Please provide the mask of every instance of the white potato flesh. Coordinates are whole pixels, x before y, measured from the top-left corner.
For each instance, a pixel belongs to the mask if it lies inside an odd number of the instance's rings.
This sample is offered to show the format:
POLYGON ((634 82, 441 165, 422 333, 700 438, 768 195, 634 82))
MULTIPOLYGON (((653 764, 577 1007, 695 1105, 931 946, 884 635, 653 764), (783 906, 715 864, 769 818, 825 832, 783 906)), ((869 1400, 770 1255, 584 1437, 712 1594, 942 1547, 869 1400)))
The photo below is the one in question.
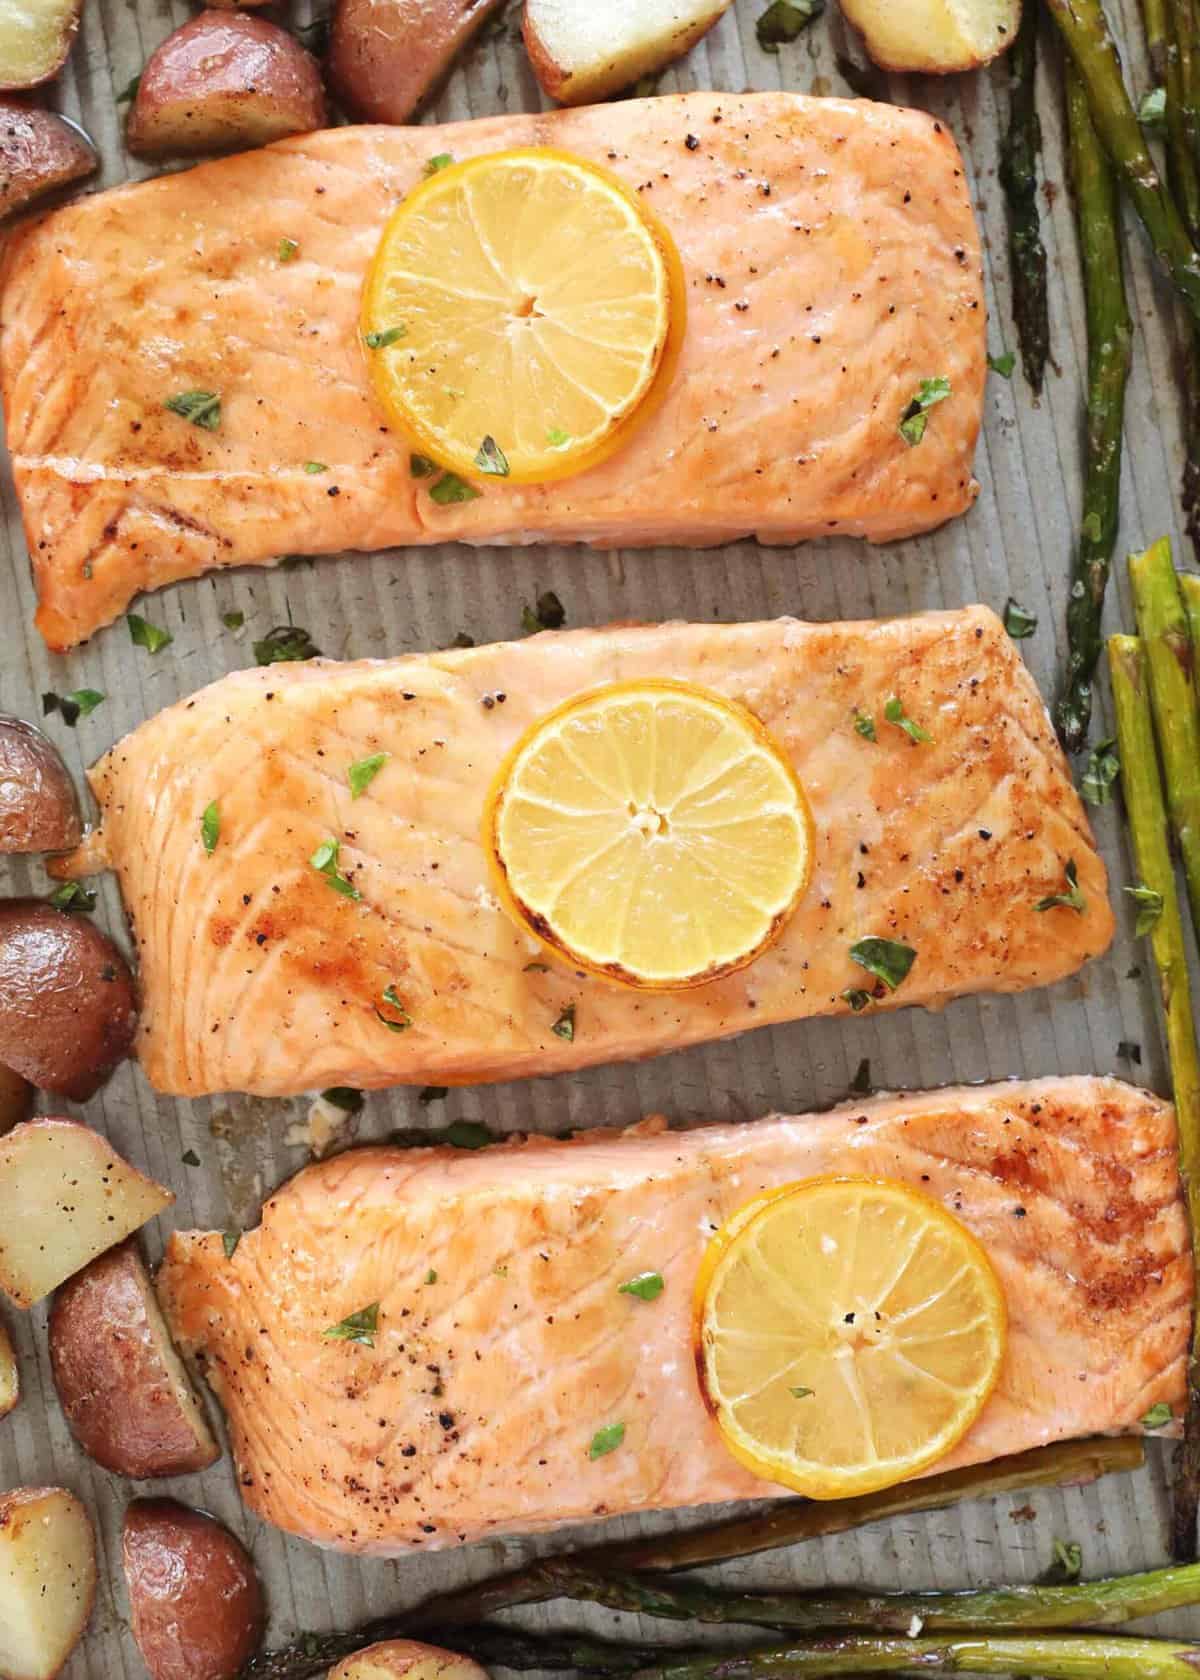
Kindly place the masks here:
POLYGON ((0 1286, 20 1308, 35 1304, 92 1259, 156 1216, 174 1200, 172 1193, 127 1163, 98 1132, 74 1121, 40 1118, 17 1126, 0 1140, 0 1204, 6 1211, 0 1226, 0 1286))
POLYGON ((17 1404, 20 1391, 18 1366, 11 1340, 4 1325, 0 1322, 0 1418, 6 1416, 17 1404))
POLYGON ((79 0, 0 0, 0 87, 15 89, 38 85, 52 77, 63 64, 78 23, 79 0))
POLYGON ((408 1640, 392 1640, 373 1645, 345 1659, 329 1672, 328 1680, 488 1680, 487 1671, 470 1659, 441 1648, 408 1640))
POLYGON ((998 55, 1015 40, 1021 13, 1021 0, 842 0, 845 16, 862 33, 867 52, 876 63, 890 70, 935 73, 950 73, 972 69, 998 55))
POLYGON ((610 0, 599 6, 592 0, 527 0, 524 22, 526 43, 539 81, 550 96, 568 105, 591 101, 632 86, 640 77, 652 74, 688 50, 728 8, 731 0, 610 0))
POLYGON ((64 1488, 24 1488, 0 1495, 0 1674, 7 1680, 54 1680, 82 1635, 91 1611, 96 1581, 95 1544, 91 1521, 78 1499, 64 1488))

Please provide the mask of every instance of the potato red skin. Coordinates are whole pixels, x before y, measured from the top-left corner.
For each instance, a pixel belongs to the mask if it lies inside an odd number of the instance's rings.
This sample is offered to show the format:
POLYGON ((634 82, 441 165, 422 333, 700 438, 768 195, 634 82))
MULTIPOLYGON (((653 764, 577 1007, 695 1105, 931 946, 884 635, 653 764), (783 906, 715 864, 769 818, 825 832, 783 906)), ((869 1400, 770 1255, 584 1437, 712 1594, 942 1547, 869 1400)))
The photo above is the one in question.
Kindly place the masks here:
MULTIPOLYGON (((0 715, 0 854, 64 852, 80 844, 81 823, 74 785, 56 748, 39 730, 19 719, 0 715)), ((11 135, 23 129, 26 119, 52 115, 44 112, 22 112, 19 119, 10 118, 8 102, 0 101, 0 209, 11 207, 14 182, 8 171, 11 135)), ((31 144, 25 156, 30 169, 35 171, 42 163, 31 144)))
POLYGON ((69 915, 41 901, 14 899, 0 902, 0 1061, 40 1088, 81 1102, 92 1096, 131 1048, 137 1021, 136 991, 129 967, 111 940, 85 917, 69 915))
POLYGON ((233 1680, 259 1647, 265 1622, 262 1592, 252 1560, 240 1542, 216 1520, 170 1499, 134 1500, 126 1511, 123 1534, 123 1562, 130 1599, 132 1632, 152 1680, 233 1680))
POLYGON ((138 1478, 178 1475, 204 1469, 221 1455, 213 1439, 201 1439, 178 1401, 146 1302, 153 1287, 136 1243, 128 1240, 95 1259, 56 1291, 49 1322, 49 1348, 55 1385, 64 1414, 80 1446, 96 1462, 115 1473, 138 1478))
POLYGON ((32 1111, 34 1093, 29 1083, 14 1071, 0 1064, 0 1136, 11 1130, 14 1126, 27 1119, 32 1111))
POLYGON ((131 151, 143 156, 175 156, 247 148, 324 126, 328 115, 318 62, 286 30, 246 12, 206 10, 175 31, 152 54, 143 71, 127 123, 126 140, 131 151))
POLYGON ((332 28, 329 57, 330 80, 342 101, 355 115, 365 120, 396 124, 405 123, 444 78, 458 52, 496 10, 501 0, 378 0, 339 0, 332 28))

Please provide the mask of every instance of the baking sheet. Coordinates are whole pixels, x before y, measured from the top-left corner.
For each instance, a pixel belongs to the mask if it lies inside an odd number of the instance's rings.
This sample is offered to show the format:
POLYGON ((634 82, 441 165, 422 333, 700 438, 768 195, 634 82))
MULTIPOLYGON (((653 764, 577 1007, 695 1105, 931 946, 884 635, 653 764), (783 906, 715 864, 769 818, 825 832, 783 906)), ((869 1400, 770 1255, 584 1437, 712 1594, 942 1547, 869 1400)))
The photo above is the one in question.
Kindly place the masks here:
MULTIPOLYGON (((620 618, 750 619, 788 613, 817 620, 880 616, 980 601, 1000 609, 1010 593, 1040 620, 1021 650, 1046 694, 1055 680, 1069 560, 1081 493, 1081 392, 1086 342, 1055 68, 1043 65, 1040 104, 1046 139, 1045 237, 1050 261, 1054 368, 1038 405, 1021 379, 990 378, 976 470, 982 490, 973 512, 932 536, 873 550, 851 539, 764 551, 747 542, 711 552, 421 549, 212 576, 153 596, 147 613, 174 634, 173 646, 151 659, 118 623, 68 659, 49 656, 32 626, 33 596, 10 476, 3 469, 4 551, 0 561, 0 709, 38 719, 42 691, 97 687, 107 700, 72 732, 56 716, 47 725, 76 773, 147 715, 252 658, 250 641, 291 618, 332 657, 380 656, 447 645, 460 630, 483 642, 521 634, 521 606, 552 586, 575 627, 620 618), (244 611, 243 631, 224 630, 221 613, 244 611)), ((1061 986, 1013 998, 960 1000, 938 1015, 919 1011, 793 1024, 636 1066, 605 1067, 574 1076, 452 1092, 445 1102, 422 1108, 415 1090, 371 1095, 357 1125, 360 1140, 465 1117, 503 1132, 622 1125, 658 1110, 678 1121, 742 1118, 827 1105, 842 1096, 863 1057, 878 1088, 1084 1071, 1113 1072, 1168 1090, 1147 950, 1135 944, 1127 911, 1110 954, 1061 986), (1140 1046, 1141 1066, 1117 1058, 1121 1041, 1140 1046)), ((144 1673, 128 1630, 118 1538, 130 1494, 166 1491, 218 1513, 250 1544, 270 1596, 272 1644, 304 1629, 351 1625, 564 1543, 553 1538, 496 1542, 398 1561, 343 1559, 281 1536, 242 1510, 228 1457, 204 1475, 134 1486, 93 1466, 74 1448, 52 1393, 42 1307, 11 1321, 26 1390, 20 1408, 0 1426, 0 1486, 57 1481, 76 1489, 98 1519, 101 1582, 90 1632, 66 1670, 67 1680, 135 1680, 144 1673)), ((851 1583, 916 1587, 1030 1579, 1048 1566, 1055 1537, 1080 1541, 1086 1574, 1150 1566, 1165 1559, 1167 1448, 1151 1443, 1147 1470, 1093 1487, 973 1504, 725 1566, 730 1584, 851 1583)), ((251 1222, 263 1191, 304 1164, 305 1101, 158 1099, 129 1065, 80 1113, 178 1194, 176 1207, 145 1234, 155 1260, 169 1225, 226 1227, 251 1222)), ((1130 305, 1139 329, 1128 399, 1119 554, 1169 530, 1190 566, 1178 529, 1179 428, 1173 306, 1131 225, 1130 305)), ((103 186, 149 172, 123 154, 116 95, 191 8, 177 0, 86 0, 81 35, 56 94, 63 110, 90 130, 104 156, 103 186)), ((1002 198, 995 171, 1008 72, 1000 66, 949 81, 891 77, 891 98, 936 112, 962 145, 983 230, 992 353, 1012 347, 1002 198)), ((660 90, 769 88, 846 93, 835 56, 862 53, 834 9, 776 57, 757 48, 753 25, 766 0, 739 0, 708 37, 660 80, 660 90)), ((424 120, 435 122, 543 105, 520 44, 516 3, 465 56, 424 120)), ((554 1604, 522 1613, 531 1624, 638 1630, 614 1613, 554 1604)), ((1111 8, 1137 94, 1149 86, 1134 0, 1111 8)), ((1116 805, 1093 814, 1116 892, 1131 876, 1116 805)), ((0 859, 0 892, 46 892, 39 863, 0 859)), ((590 1525, 572 1532, 572 1542, 672 1523, 665 1517, 590 1525)), ((1108 627, 1133 624, 1124 573, 1115 575, 1108 627)), ((97 916, 118 935, 123 923, 114 883, 105 881, 97 916)), ((1200 1612, 1146 1624, 1200 1636, 1200 1612)), ((684 1639, 688 1630, 655 1623, 656 1635, 684 1639)), ((1109 722, 1102 699, 1094 736, 1109 722)))

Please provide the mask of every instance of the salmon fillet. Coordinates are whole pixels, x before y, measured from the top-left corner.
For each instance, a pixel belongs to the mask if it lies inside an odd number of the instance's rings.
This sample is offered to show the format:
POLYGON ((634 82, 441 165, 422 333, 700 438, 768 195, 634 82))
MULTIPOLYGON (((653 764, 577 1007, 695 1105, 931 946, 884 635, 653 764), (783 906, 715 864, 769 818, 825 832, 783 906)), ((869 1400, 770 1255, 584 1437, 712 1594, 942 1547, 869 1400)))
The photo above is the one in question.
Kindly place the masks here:
POLYGON ((881 104, 783 94, 692 94, 426 128, 338 128, 85 199, 11 235, 2 269, 0 376, 8 438, 40 603, 37 622, 52 648, 67 649, 119 614, 137 592, 228 565, 272 563, 281 555, 459 540, 475 543, 716 544, 749 534, 777 544, 837 531, 883 540, 928 530, 966 509, 977 491, 970 473, 985 380, 985 324, 979 243, 959 153, 947 130, 927 114, 881 104), (373 395, 356 325, 363 277, 388 214, 436 154, 469 155, 526 144, 552 144, 601 163, 638 191, 675 237, 685 270, 688 323, 680 362, 663 407, 614 458, 577 477, 542 487, 483 480, 484 495, 467 505, 437 506, 410 473, 407 441, 389 431, 373 395), (921 380, 938 375, 951 383, 916 448, 896 428, 921 380), (199 387, 221 396, 220 430, 203 431, 162 407, 171 395, 199 387), (294 261, 277 260, 282 238, 299 243, 294 261))
POLYGON ((1023 989, 1065 977, 1108 945, 1113 929, 1105 871, 1037 689, 995 614, 977 607, 881 622, 810 625, 788 619, 751 625, 680 624, 547 633, 517 643, 348 665, 321 661, 234 673, 142 725, 102 759, 90 777, 102 814, 100 829, 62 873, 117 869, 140 956, 143 1005, 137 1052, 158 1089, 189 1096, 232 1090, 275 1096, 332 1085, 451 1084, 543 1074, 658 1053, 767 1024, 848 1010, 842 991, 874 984, 848 949, 869 934, 907 941, 918 953, 907 980, 870 1006, 936 1005, 965 992, 1023 989), (580 973, 546 952, 510 919, 492 895, 480 834, 486 794, 504 755, 532 722, 571 696, 613 681, 653 676, 693 681, 745 705, 765 724, 804 782, 815 824, 814 871, 807 894, 775 944, 743 970, 682 993, 641 992, 580 973), (340 841, 339 867, 362 896, 356 903, 334 891, 309 860, 325 839, 340 841), (379 751, 391 755, 362 798, 351 799, 347 766, 379 751), (934 739, 918 746, 882 716, 892 694, 934 739), (1063 892, 1072 860, 1087 908, 1036 910, 1042 898, 1063 892), (389 1032, 376 1007, 392 986, 413 1024, 389 1032), (212 857, 201 844, 201 813, 217 803, 221 838, 212 857), (857 709, 880 719, 874 743, 855 732, 857 709))
POLYGON ((691 1342, 692 1286, 711 1231, 760 1190, 826 1172, 886 1177, 918 1186, 948 1206, 984 1243, 1005 1291, 1011 1324, 998 1386, 972 1430, 937 1469, 983 1461, 1066 1437, 1133 1429, 1152 1404, 1183 1399, 1193 1276, 1169 1104, 1111 1079, 1077 1077, 872 1099, 821 1114, 670 1133, 652 1126, 564 1143, 540 1139, 478 1152, 367 1148, 309 1167, 266 1202, 261 1223, 227 1258, 220 1233, 175 1233, 157 1282, 175 1335, 201 1362, 229 1417, 244 1498, 275 1526, 330 1547, 388 1554, 615 1514, 780 1494, 729 1456, 698 1391, 691 1342), (378 1301, 375 1348, 327 1340, 322 1331, 378 1301), (663 1295, 649 1305, 618 1293, 620 1283, 647 1269, 665 1277, 663 1295), (587 1449, 596 1430, 623 1421, 621 1448, 593 1462, 587 1449))

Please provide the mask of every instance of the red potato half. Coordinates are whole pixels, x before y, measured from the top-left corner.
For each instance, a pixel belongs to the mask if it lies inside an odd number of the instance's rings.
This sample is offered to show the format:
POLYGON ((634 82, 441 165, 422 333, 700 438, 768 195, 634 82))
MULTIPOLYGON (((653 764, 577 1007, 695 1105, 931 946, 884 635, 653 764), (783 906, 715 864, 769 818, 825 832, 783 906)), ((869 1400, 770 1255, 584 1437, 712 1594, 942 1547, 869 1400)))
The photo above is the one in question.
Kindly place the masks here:
MULTIPOLYGON (((43 733, 22 720, 0 715, 0 854, 60 853, 78 846, 81 836, 81 820, 74 786, 58 751, 43 733)), ((27 131, 30 121, 53 115, 46 112, 20 110, 4 100, 0 105, 0 208, 10 207, 9 144, 18 137, 33 170, 37 169, 36 145, 27 131)))
POLYGON ((8 1415, 17 1405, 20 1395, 19 1370, 14 1349, 9 1334, 2 1321, 0 1321, 0 1419, 8 1415))
POLYGON ((0 1137, 11 1130, 13 1126, 28 1118, 33 1106, 33 1089, 24 1078, 0 1064, 0 1137))
POLYGON ((111 940, 86 917, 68 914, 40 901, 16 899, 0 902, 0 1061, 37 1087, 79 1101, 89 1099, 130 1051, 137 1022, 135 987, 129 967, 111 940))
POLYGON ((65 61, 77 31, 83 0, 5 0, 0 9, 0 89, 7 91, 33 87, 53 79, 65 61))
POLYGON ((94 1602, 96 1579, 95 1539, 91 1522, 79 1499, 63 1488, 31 1487, 0 1494, 0 1674, 7 1680, 55 1680, 85 1629, 94 1602))
POLYGON ((49 1322, 49 1348, 55 1385, 63 1411, 81 1448, 110 1472, 141 1479, 196 1472, 215 1462, 221 1455, 186 1370, 172 1342, 137 1243, 128 1240, 91 1262, 56 1292, 49 1322))
POLYGON ((39 1119, 21 1124, 0 1140, 0 1269, 0 1286, 19 1307, 27 1307, 42 1299, 97 1256, 125 1238, 173 1202, 173 1194, 129 1165, 98 1132, 74 1120, 39 1119))
POLYGON ((143 71, 127 123, 126 139, 131 152, 148 157, 189 155, 255 147, 295 134, 323 128, 327 113, 321 74, 315 59, 288 32, 260 18, 239 12, 206 10, 178 29, 152 54, 143 71))
MULTIPOLYGON (((0 99, 0 217, 14 214, 48 194, 93 174, 99 165, 96 152, 82 131, 53 112, 22 106, 10 100, 0 99)), ((79 817, 69 778, 65 789, 52 777, 39 787, 37 799, 13 807, 8 781, 9 761, 14 748, 21 749, 21 740, 5 740, 16 720, 0 718, 0 851, 63 851, 78 842, 79 817), (12 844, 8 831, 23 810, 45 822, 57 817, 64 832, 73 819, 76 839, 57 838, 52 827, 44 844, 39 832, 23 845, 12 844)), ((55 761, 58 755, 30 725, 18 726, 46 746, 55 761)))
POLYGON ((488 1680, 487 1671, 470 1659, 441 1648, 407 1640, 393 1640, 375 1644, 343 1660, 329 1673, 328 1680, 488 1680))
POLYGON ((642 77, 654 74, 691 49, 728 8, 732 0, 608 0, 601 6, 593 0, 527 0, 523 16, 523 35, 532 66, 543 91, 562 104, 577 105, 602 99, 628 89, 642 77))
POLYGON ((260 1645, 264 1624, 263 1594, 251 1557, 239 1541, 214 1518, 166 1499, 134 1501, 126 1512, 123 1535, 123 1562, 129 1596, 133 1634, 152 1680, 233 1680, 260 1645))
POLYGON ((328 62, 331 82, 340 98, 355 115, 366 120, 396 124, 404 124, 445 77, 458 53, 503 0, 339 0, 333 23, 328 62))

